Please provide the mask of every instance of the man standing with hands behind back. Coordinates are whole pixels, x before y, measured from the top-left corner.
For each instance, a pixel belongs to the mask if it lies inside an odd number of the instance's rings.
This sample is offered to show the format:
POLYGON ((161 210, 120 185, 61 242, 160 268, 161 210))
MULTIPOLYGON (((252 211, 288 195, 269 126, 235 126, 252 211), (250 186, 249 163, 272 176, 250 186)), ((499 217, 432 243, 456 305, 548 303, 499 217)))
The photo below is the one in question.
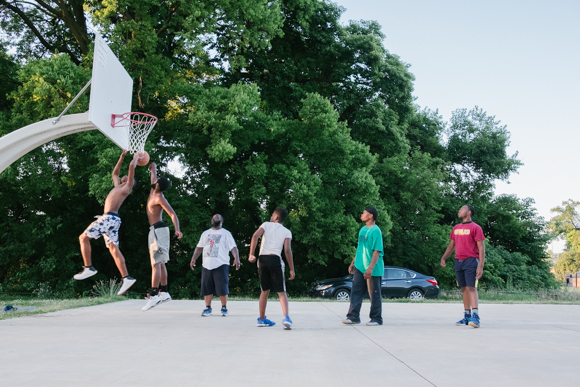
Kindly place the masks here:
POLYGON ((353 281, 351 295, 350 307, 345 320, 341 321, 345 324, 360 324, 360 311, 364 295, 367 290, 371 300, 370 321, 365 325, 372 326, 383 325, 382 310, 381 279, 384 271, 383 250, 383 241, 381 229, 375 224, 378 215, 378 211, 373 207, 367 207, 363 212, 360 218, 366 224, 361 229, 359 233, 357 250, 356 255, 349 267, 349 273, 353 275, 353 281))

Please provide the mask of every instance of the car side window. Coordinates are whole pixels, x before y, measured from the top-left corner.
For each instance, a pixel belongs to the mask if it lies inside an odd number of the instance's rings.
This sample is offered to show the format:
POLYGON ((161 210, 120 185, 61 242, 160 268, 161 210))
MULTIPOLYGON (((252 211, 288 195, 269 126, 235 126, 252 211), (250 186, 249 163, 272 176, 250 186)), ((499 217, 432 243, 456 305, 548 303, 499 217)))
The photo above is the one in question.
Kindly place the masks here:
POLYGON ((389 279, 402 279, 407 278, 406 271, 399 269, 388 269, 386 270, 387 274, 386 278, 389 279))
POLYGON ((408 271, 404 272, 406 273, 406 277, 409 278, 415 278, 416 274, 414 273, 412 273, 408 271))

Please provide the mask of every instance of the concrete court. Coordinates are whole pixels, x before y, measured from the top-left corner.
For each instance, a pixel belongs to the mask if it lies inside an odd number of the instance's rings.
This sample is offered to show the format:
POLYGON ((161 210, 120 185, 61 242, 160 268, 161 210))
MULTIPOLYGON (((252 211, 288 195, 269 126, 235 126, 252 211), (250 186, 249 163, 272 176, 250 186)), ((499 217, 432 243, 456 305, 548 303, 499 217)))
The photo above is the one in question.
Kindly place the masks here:
MULTIPOLYGON (((290 310, 294 323, 293 331, 284 331, 281 326, 281 307, 275 298, 268 303, 268 316, 278 323, 275 327, 259 328, 255 326, 258 302, 229 302, 230 317, 200 317, 204 301, 172 301, 145 312, 140 311, 145 301, 133 300, 0 321, 0 384, 6 386, 331 386, 381 385, 386 386, 570 386, 578 384, 580 333, 580 305, 481 305, 482 325, 480 329, 454 326, 454 322, 462 316, 461 304, 383 303, 384 325, 379 327, 347 326, 340 323, 348 307, 348 303, 328 302, 290 302, 290 310)), ((362 316, 368 316, 369 304, 364 303, 362 316)), ((214 314, 219 311, 219 301, 214 299, 214 314)))

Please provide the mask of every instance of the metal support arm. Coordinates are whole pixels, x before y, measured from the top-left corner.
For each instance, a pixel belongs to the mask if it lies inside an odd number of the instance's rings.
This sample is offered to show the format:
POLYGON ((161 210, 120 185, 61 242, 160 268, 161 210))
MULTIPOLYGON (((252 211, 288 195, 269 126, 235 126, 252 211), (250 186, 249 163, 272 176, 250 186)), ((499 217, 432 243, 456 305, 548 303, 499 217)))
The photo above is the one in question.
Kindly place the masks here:
POLYGON ((88 121, 88 112, 63 116, 59 122, 53 124, 54 118, 47 119, 24 127, 10 133, 0 138, 0 173, 15 161, 30 151, 48 142, 67 135, 84 131, 93 130, 98 128, 88 121))

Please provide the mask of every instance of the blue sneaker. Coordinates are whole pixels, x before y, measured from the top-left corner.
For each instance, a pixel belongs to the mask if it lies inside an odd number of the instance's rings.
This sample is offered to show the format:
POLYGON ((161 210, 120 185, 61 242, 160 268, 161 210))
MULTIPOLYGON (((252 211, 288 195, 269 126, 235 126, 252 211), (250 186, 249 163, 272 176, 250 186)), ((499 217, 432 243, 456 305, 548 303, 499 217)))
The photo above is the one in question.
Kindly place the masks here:
POLYGON ((468 321, 469 326, 473 327, 474 328, 479 328, 480 326, 480 319, 478 313, 473 313, 473 315, 468 321))
POLYGON ((212 308, 210 307, 206 307, 202 313, 201 316, 206 317, 211 316, 212 314, 212 308))
POLYGON ((287 330, 291 330, 292 328, 292 322, 288 315, 286 316, 283 321, 283 329, 287 330))
POLYGON ((464 326, 468 325, 469 321, 469 320, 472 316, 471 317, 471 313, 465 313, 464 316, 465 317, 461 320, 456 322, 456 325, 459 326, 464 326))
POLYGON ((276 323, 266 318, 263 319, 259 318, 257 320, 257 327, 265 327, 274 326, 275 324, 276 323))

